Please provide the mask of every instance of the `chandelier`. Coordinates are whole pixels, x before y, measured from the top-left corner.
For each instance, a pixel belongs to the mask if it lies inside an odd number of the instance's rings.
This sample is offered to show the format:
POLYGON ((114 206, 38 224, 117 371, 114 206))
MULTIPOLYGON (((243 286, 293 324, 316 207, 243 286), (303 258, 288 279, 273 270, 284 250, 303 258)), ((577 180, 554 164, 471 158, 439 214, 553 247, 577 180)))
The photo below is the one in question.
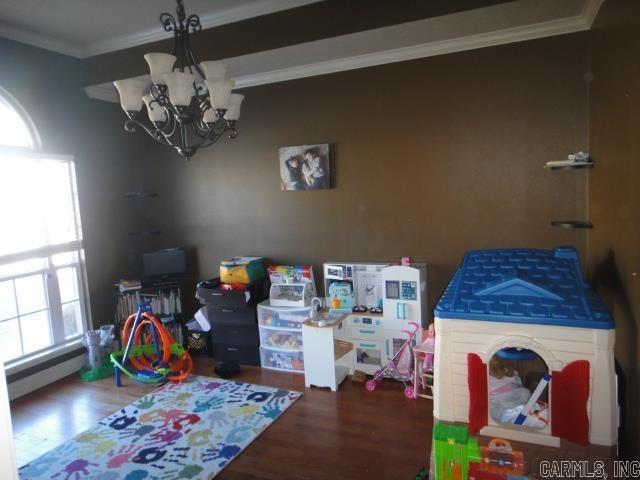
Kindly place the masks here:
POLYGON ((160 15, 160 22, 166 32, 174 32, 174 41, 171 53, 146 53, 144 57, 149 66, 151 83, 136 79, 124 79, 113 82, 119 94, 121 106, 127 117, 124 127, 127 132, 135 132, 139 127, 159 143, 172 147, 182 156, 189 160, 200 148, 210 146, 227 133, 229 138, 237 137, 236 124, 240 116, 240 107, 244 96, 232 92, 235 82, 227 77, 227 66, 218 61, 197 62, 190 48, 190 34, 201 31, 200 18, 194 14, 186 17, 183 0, 177 0, 177 18, 167 12, 160 15), (140 113, 145 103, 148 120, 140 113))

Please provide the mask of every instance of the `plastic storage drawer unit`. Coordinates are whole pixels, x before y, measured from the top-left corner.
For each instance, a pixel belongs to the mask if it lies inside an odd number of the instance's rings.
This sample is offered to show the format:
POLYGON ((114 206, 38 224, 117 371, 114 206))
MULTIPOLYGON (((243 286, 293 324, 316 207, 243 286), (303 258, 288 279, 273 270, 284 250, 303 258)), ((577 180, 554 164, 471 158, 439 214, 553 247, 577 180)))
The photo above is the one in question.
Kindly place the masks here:
POLYGON ((300 330, 294 329, 283 329, 276 327, 272 327, 260 326, 260 343, 264 346, 284 349, 299 350, 303 348, 302 334, 300 330))
POLYGON ((291 329, 302 329, 302 322, 312 317, 314 312, 313 307, 273 307, 268 299, 258 305, 258 321, 261 326, 275 327, 291 329))
POLYGON ((263 368, 283 371, 288 371, 298 373, 304 373, 304 367, 303 350, 290 350, 271 348, 264 346, 260 346, 261 364, 263 368))

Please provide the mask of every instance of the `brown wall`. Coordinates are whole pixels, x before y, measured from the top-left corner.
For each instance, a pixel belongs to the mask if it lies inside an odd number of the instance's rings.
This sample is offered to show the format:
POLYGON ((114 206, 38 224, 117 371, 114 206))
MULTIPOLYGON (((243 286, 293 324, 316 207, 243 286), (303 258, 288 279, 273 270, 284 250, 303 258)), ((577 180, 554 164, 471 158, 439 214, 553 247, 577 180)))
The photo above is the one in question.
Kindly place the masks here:
POLYGON ((115 105, 89 100, 82 89, 85 84, 84 68, 78 60, 0 38, 0 85, 20 102, 33 119, 42 139, 42 150, 49 153, 68 154, 75 156, 79 200, 84 236, 87 271, 93 318, 96 325, 113 322, 112 284, 132 266, 128 261, 131 245, 126 233, 133 228, 134 218, 124 197, 137 158, 147 146, 140 139, 125 133, 122 128, 122 114, 115 105))
POLYGON ((571 243, 584 254, 586 237, 584 230, 559 230, 548 226, 551 219, 582 218, 586 215, 586 177, 584 172, 548 172, 541 167, 548 160, 565 158, 568 153, 587 147, 587 91, 583 78, 587 65, 584 33, 377 67, 247 89, 239 138, 226 140, 198 153, 188 165, 174 155, 140 157, 150 175, 144 179, 164 192, 153 204, 150 222, 161 225, 166 235, 155 240, 156 246, 185 245, 197 250, 200 277, 214 276, 220 259, 234 255, 261 255, 282 263, 311 263, 320 271, 321 262, 330 260, 387 261, 406 255, 429 263, 430 305, 434 304, 464 254, 469 249, 504 247, 549 247, 571 243), (277 152, 281 146, 330 142, 335 152, 335 189, 325 191, 281 192, 277 152))
POLYGON ((596 164, 590 175, 588 196, 590 215, 595 227, 588 235, 588 254, 593 283, 612 311, 616 322, 616 357, 624 374, 626 389, 626 455, 637 459, 640 455, 640 416, 637 411, 640 400, 640 325, 640 68, 640 3, 635 0, 608 0, 604 4, 590 33, 593 81, 590 93, 590 148, 596 164))

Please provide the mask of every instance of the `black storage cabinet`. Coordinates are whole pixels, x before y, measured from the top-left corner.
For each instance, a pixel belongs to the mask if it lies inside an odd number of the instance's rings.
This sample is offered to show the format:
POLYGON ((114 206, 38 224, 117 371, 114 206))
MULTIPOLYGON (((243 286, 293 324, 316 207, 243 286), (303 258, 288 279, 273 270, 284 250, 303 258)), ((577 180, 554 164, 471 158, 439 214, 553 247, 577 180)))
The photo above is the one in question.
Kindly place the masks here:
POLYGON ((219 361, 232 361, 242 364, 260 366, 259 346, 260 342, 257 317, 257 304, 268 298, 268 282, 267 278, 249 284, 246 291, 233 291, 221 290, 221 281, 217 278, 211 280, 200 282, 197 287, 197 295, 200 303, 207 307, 208 318, 211 324, 211 341, 213 357, 219 361))

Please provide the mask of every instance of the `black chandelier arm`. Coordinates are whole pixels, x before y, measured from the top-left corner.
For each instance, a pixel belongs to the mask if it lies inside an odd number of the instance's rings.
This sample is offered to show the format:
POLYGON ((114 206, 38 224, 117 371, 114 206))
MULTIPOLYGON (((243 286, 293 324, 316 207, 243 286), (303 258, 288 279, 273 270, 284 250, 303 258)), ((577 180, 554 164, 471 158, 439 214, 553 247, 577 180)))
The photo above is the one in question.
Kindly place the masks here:
POLYGON ((195 33, 201 31, 202 29, 200 19, 198 15, 194 14, 193 14, 188 17, 188 18, 185 23, 185 29, 191 32, 191 33, 195 33))
POLYGON ((215 143, 220 139, 222 135, 220 134, 216 134, 212 132, 213 133, 206 138, 205 138, 198 147, 199 148, 205 148, 215 143))
POLYGON ((156 129, 167 139, 173 136, 176 130, 177 123, 174 116, 169 114, 169 111, 165 109, 167 120, 162 126, 156 129))
POLYGON ((178 31, 178 26, 176 20, 172 14, 164 12, 160 16, 160 21, 163 27, 166 32, 174 32, 178 31))
POLYGON ((228 136, 229 139, 233 139, 237 138, 238 134, 238 132, 236 128, 234 127, 229 127, 225 130, 230 132, 228 136))
POLYGON ((138 120, 131 114, 128 113, 129 118, 125 122, 124 127, 126 131, 131 133, 136 132, 138 128, 142 129, 151 137, 155 140, 162 144, 166 145, 170 145, 166 138, 161 134, 160 130, 151 128, 146 125, 138 120))

